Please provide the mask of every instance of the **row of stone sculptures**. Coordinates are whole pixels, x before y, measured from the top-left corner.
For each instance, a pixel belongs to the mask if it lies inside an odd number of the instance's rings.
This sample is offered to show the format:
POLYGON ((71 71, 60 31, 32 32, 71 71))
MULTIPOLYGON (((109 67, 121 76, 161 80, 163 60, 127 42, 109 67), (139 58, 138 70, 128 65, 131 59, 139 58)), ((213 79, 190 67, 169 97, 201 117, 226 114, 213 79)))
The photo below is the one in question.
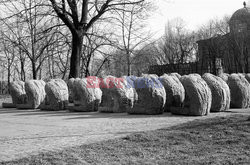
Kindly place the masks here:
POLYGON ((10 93, 12 97, 13 103, 3 103, 3 107, 7 108, 14 107, 20 109, 34 109, 38 108, 44 110, 62 110, 67 109, 71 111, 89 112, 94 111, 119 113, 117 112, 126 112, 132 114, 161 114, 165 111, 180 115, 188 115, 201 116, 209 114, 211 112, 219 112, 228 110, 230 108, 246 108, 250 106, 250 74, 223 74, 218 77, 209 73, 203 75, 193 74, 181 76, 176 72, 171 74, 165 74, 160 77, 153 75, 144 74, 140 77, 123 77, 119 79, 111 76, 107 76, 95 87, 91 86, 90 78, 82 78, 70 79, 67 83, 60 79, 53 79, 46 83, 42 80, 30 80, 26 82, 18 81, 10 83, 10 93))

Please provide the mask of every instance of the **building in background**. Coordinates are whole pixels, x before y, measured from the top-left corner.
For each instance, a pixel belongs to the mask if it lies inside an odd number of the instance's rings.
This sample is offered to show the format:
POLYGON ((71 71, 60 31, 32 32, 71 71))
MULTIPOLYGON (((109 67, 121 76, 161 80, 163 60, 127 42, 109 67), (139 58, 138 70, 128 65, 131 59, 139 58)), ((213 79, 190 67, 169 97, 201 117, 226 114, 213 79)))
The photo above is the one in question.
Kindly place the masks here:
POLYGON ((236 11, 231 17, 229 22, 230 32, 222 36, 219 36, 207 39, 198 41, 198 54, 199 62, 202 68, 209 68, 211 73, 218 74, 222 68, 224 72, 229 73, 238 73, 236 72, 244 73, 248 73, 250 70, 250 8, 246 6, 246 4, 244 1, 244 7, 236 11))
POLYGON ((224 35, 220 35, 208 39, 202 40, 197 41, 198 47, 197 62, 182 64, 170 64, 154 66, 150 66, 149 73, 161 75, 165 73, 177 72, 181 74, 197 73, 202 74, 207 72, 212 73, 217 75, 222 72, 229 73, 250 73, 250 7, 248 7, 244 1, 244 7, 236 11, 231 17, 229 22, 230 32, 224 35))

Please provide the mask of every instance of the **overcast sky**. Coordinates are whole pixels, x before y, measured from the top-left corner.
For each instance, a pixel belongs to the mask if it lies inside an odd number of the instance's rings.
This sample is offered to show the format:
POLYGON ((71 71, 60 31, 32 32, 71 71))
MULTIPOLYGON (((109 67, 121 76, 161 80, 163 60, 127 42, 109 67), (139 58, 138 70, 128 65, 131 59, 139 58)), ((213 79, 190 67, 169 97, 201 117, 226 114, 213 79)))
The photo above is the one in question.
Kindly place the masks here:
MULTIPOLYGON (((211 19, 216 18, 216 17, 221 18, 225 15, 230 15, 230 16, 237 10, 243 7, 243 4, 244 0, 153 0, 153 2, 155 2, 158 7, 158 11, 154 12, 153 16, 151 17, 149 22, 151 28, 158 32, 158 36, 164 33, 164 28, 167 21, 175 18, 178 17, 182 18, 186 23, 188 29, 194 30, 211 19)), ((246 4, 250 6, 250 2, 246 4)), ((245 1, 248 2, 248 0, 245 1)))

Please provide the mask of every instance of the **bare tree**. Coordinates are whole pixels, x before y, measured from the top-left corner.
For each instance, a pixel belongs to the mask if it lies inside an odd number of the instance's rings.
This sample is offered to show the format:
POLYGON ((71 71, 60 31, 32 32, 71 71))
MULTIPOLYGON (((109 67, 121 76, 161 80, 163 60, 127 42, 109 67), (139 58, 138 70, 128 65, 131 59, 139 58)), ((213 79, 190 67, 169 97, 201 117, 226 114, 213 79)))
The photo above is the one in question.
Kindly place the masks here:
POLYGON ((95 0, 85 0, 81 1, 75 0, 66 0, 68 1, 62 0, 58 1, 54 0, 50 0, 53 8, 57 15, 65 24, 69 29, 71 33, 72 37, 72 50, 70 62, 70 70, 69 77, 80 77, 80 61, 82 49, 83 42, 83 38, 86 37, 87 33, 92 26, 99 20, 100 20, 103 15, 108 12, 112 14, 112 11, 119 10, 124 10, 124 6, 134 5, 135 4, 139 4, 145 0, 137 0, 133 1, 127 0, 107 0, 103 1, 95 0))
MULTIPOLYGON (((11 1, 1 4, 8 8, 11 15, 1 19, 1 21, 5 27, 6 30, 2 33, 4 38, 10 42, 11 42, 13 46, 19 49, 20 53, 21 65, 25 65, 21 62, 24 62, 22 54, 24 53, 31 63, 33 80, 38 78, 38 73, 40 70, 40 79, 41 77, 41 71, 42 73, 41 67, 43 63, 48 56, 45 53, 46 48, 55 43, 56 29, 51 28, 51 27, 55 21, 53 19, 50 15, 49 7, 45 8, 43 7, 48 5, 46 5, 45 0, 23 0, 19 1, 15 1, 14 3, 11 1), (8 35, 9 32, 12 35, 8 35)), ((23 66, 21 70, 23 73, 23 66)))
POLYGON ((163 53, 162 59, 165 63, 174 64, 179 63, 177 64, 182 64, 187 62, 191 62, 195 60, 195 45, 196 40, 194 32, 190 32, 185 28, 185 24, 183 20, 178 18, 173 20, 167 24, 166 29, 165 35, 164 35, 159 43, 159 48, 161 49, 162 55, 163 53))
POLYGON ((3 65, 6 67, 7 71, 7 76, 8 86, 10 85, 10 81, 12 80, 10 80, 12 75, 11 71, 12 71, 14 60, 15 62, 15 53, 16 53, 14 48, 11 44, 4 40, 1 40, 1 44, 2 48, 1 51, 4 55, 4 57, 6 60, 6 65, 3 65))
POLYGON ((106 51, 112 47, 116 46, 115 45, 114 41, 112 39, 113 31, 108 31, 104 29, 103 29, 102 25, 107 24, 107 22, 100 22, 102 23, 98 23, 90 29, 84 40, 84 47, 81 58, 81 77, 85 77, 95 74, 92 72, 92 68, 95 67, 99 67, 97 66, 93 66, 93 64, 92 62, 95 58, 100 59, 100 58, 104 60, 102 61, 105 62, 107 61, 105 60, 107 55, 106 51))
POLYGON ((208 39, 212 37, 216 37, 216 36, 228 34, 230 30, 229 28, 229 24, 228 24, 230 17, 226 15, 221 19, 216 18, 214 19, 209 20, 208 22, 200 27, 199 28, 196 33, 198 38, 197 39, 201 40, 208 39))
POLYGON ((117 43, 119 43, 118 48, 125 57, 126 61, 122 61, 128 66, 126 66, 127 70, 126 73, 128 76, 131 75, 131 67, 133 63, 133 57, 137 48, 141 46, 147 42, 152 36, 152 35, 149 30, 146 29, 146 25, 145 20, 147 19, 150 12, 154 7, 151 3, 145 2, 143 2, 139 4, 141 5, 132 5, 128 7, 126 9, 124 5, 124 10, 120 11, 117 11, 117 18, 114 23, 118 26, 117 30, 118 34, 116 34, 118 38, 117 43))

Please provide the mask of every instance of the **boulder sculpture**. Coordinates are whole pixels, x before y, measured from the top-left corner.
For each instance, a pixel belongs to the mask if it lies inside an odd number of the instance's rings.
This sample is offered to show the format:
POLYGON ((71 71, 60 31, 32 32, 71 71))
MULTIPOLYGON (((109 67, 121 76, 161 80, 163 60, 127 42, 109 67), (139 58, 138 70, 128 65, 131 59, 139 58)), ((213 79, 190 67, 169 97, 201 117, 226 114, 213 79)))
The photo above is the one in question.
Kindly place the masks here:
POLYGON ((228 80, 229 74, 225 73, 220 73, 222 74, 217 75, 224 80, 226 83, 228 80))
POLYGON ((168 75, 173 76, 174 76, 178 78, 179 80, 181 77, 182 76, 178 73, 171 73, 168 75))
POLYGON ((137 95, 136 99, 134 103, 134 106, 126 111, 130 114, 139 114, 154 115, 161 114, 164 112, 164 108, 166 101, 166 93, 164 88, 160 81, 153 75, 154 76, 149 75, 145 75, 142 77, 137 77, 137 78, 134 82, 133 86, 135 89, 137 95))
POLYGON ((250 74, 248 73, 244 75, 246 76, 245 77, 250 84, 250 74))
POLYGON ((26 82, 25 83, 25 89, 27 96, 27 102, 22 104, 17 104, 17 108, 20 109, 35 109, 40 108, 40 106, 45 100, 46 93, 45 92, 45 87, 46 83, 42 80, 30 80, 26 82))
POLYGON ((178 76, 172 76, 165 74, 164 75, 160 77, 160 80, 165 89, 166 93, 166 103, 164 109, 166 112, 170 112, 171 107, 180 107, 183 105, 185 97, 185 90, 182 84, 178 78, 176 77, 178 76))
POLYGON ((102 91, 98 88, 90 87, 88 84, 87 78, 79 79, 81 78, 76 78, 73 83, 73 101, 74 105, 72 106, 68 106, 68 109, 71 111, 85 112, 89 112, 98 111, 99 104, 101 103, 102 91))
POLYGON ((228 85, 230 89, 231 95, 231 105, 230 103, 231 108, 248 108, 250 104, 250 85, 247 80, 243 75, 237 74, 231 74, 228 78, 228 85))
POLYGON ((68 104, 69 94, 67 85, 64 80, 58 79, 51 79, 45 86, 45 88, 46 96, 44 104, 42 104, 41 109, 44 110, 54 110, 52 111, 62 110, 66 109, 66 108, 68 104))
POLYGON ((202 77, 206 82, 211 90, 212 94, 212 99, 211 112, 219 112, 228 110, 230 107, 230 101, 231 99, 229 86, 227 84, 222 78, 216 76, 209 73, 205 73, 202 77))
POLYGON ((103 79, 104 80, 100 83, 100 87, 103 93, 102 98, 102 103, 99 109, 100 112, 104 112, 119 113, 126 112, 128 108, 132 108, 133 107, 135 94, 133 88, 128 88, 128 84, 127 79, 126 77, 118 78, 111 76, 107 76, 107 77, 103 79))
POLYGON ((173 114, 182 115, 201 116, 203 116, 209 114, 211 106, 212 100, 212 96, 211 91, 207 84, 200 76, 194 75, 185 75, 187 76, 182 76, 180 79, 185 89, 185 95, 184 106, 180 108, 176 107, 170 109, 173 114))
POLYGON ((25 90, 25 83, 22 81, 15 81, 10 83, 10 89, 9 87, 10 94, 12 98, 12 103, 2 103, 2 107, 5 108, 16 108, 16 104, 24 104, 26 102, 27 98, 25 90))

